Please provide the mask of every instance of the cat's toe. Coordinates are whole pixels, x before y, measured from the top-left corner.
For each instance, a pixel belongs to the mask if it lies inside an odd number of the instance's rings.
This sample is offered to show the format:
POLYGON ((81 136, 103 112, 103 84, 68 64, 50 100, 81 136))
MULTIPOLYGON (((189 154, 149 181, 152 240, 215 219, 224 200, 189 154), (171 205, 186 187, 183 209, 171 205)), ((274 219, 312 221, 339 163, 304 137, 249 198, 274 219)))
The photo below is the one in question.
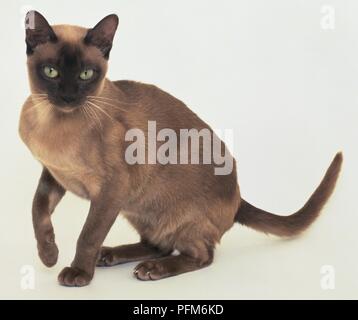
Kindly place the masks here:
POLYGON ((99 267, 105 267, 112 266, 115 264, 114 261, 114 257, 112 248, 108 247, 102 247, 100 251, 98 259, 96 265, 99 267))
POLYGON ((147 281, 150 280, 158 280, 167 277, 167 273, 163 265, 158 261, 146 261, 137 265, 137 266, 134 270, 134 276, 139 280, 147 281))
POLYGON ((92 278, 92 276, 88 274, 84 271, 80 269, 72 267, 65 267, 61 272, 58 277, 58 281, 61 285, 65 286, 76 287, 81 287, 89 284, 92 278))

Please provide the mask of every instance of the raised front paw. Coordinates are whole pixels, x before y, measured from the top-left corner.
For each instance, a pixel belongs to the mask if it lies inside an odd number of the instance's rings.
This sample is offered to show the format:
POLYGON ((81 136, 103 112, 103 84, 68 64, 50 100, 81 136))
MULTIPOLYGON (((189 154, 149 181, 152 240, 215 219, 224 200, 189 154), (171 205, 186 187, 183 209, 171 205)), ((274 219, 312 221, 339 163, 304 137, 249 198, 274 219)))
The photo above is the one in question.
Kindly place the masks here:
POLYGON ((65 267, 61 272, 58 277, 58 280, 61 285, 65 286, 76 287, 80 287, 85 286, 89 284, 92 278, 92 276, 80 269, 73 267, 65 267))
POLYGON ((53 266, 57 263, 59 250, 55 242, 47 242, 45 243, 38 243, 38 253, 40 258, 44 265, 48 267, 52 267, 53 266))

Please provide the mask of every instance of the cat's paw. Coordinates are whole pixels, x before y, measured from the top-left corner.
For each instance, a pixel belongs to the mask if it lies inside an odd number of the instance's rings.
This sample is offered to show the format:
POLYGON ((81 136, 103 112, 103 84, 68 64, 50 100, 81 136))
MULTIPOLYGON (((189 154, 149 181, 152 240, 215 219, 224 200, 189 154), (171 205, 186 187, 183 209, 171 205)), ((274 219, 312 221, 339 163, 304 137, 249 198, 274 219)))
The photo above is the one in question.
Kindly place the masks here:
POLYGON ((117 263, 113 248, 109 247, 102 247, 100 251, 99 256, 97 261, 96 266, 101 267, 107 267, 112 266, 117 264, 117 263))
POLYGON ((80 269, 72 267, 65 267, 61 272, 58 277, 58 281, 61 285, 65 286, 76 287, 80 287, 88 285, 92 279, 92 276, 80 269))
POLYGON ((50 267, 54 266, 57 263, 59 251, 57 246, 55 242, 47 242, 49 243, 42 244, 38 244, 38 253, 41 260, 45 266, 50 267))
POLYGON ((166 269, 165 264, 161 263, 161 261, 156 261, 152 260, 154 261, 145 261, 137 265, 135 269, 134 270, 134 276, 139 280, 147 281, 150 280, 158 280, 163 278, 168 277, 168 273, 166 269))

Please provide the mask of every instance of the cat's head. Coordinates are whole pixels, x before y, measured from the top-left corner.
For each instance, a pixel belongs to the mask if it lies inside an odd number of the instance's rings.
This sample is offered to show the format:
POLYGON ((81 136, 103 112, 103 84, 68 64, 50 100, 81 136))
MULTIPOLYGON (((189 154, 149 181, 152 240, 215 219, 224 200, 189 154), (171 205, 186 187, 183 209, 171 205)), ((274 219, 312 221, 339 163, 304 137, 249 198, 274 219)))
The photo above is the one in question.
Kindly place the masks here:
POLYGON ((47 94, 49 102, 60 110, 74 110, 86 101, 86 97, 99 94, 103 86, 107 68, 108 60, 113 40, 118 24, 118 17, 113 14, 105 17, 95 27, 88 29, 76 26, 64 25, 58 25, 50 26, 46 19, 39 13, 35 11, 29 11, 26 16, 26 52, 31 91, 38 94, 47 94))

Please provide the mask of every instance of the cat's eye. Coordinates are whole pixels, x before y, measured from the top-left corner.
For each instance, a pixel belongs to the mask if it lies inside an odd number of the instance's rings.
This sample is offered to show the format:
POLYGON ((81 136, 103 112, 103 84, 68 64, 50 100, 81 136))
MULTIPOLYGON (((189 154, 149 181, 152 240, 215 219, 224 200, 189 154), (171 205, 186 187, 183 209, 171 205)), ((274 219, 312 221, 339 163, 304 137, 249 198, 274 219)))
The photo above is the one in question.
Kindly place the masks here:
POLYGON ((94 70, 92 69, 87 69, 83 70, 80 74, 80 78, 83 80, 88 80, 92 78, 94 74, 94 70))
POLYGON ((55 68, 49 66, 45 66, 43 69, 44 74, 49 78, 53 78, 51 79, 58 77, 59 73, 55 68))

